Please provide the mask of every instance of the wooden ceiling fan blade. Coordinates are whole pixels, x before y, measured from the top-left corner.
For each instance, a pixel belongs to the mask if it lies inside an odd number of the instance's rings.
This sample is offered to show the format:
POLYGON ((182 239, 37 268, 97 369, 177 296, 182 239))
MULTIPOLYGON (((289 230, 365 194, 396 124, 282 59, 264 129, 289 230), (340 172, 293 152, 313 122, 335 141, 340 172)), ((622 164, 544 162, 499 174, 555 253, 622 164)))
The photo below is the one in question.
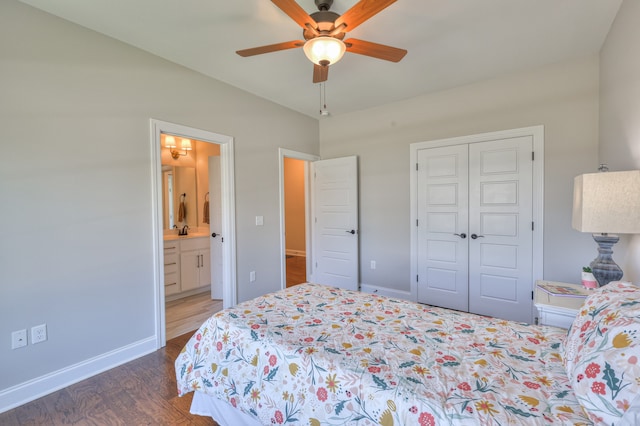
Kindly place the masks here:
POLYGON ((384 9, 397 1, 398 0, 360 0, 359 2, 338 18, 335 20, 335 28, 345 23, 346 27, 346 31, 351 31, 358 26, 384 9))
POLYGON ((304 41, 298 40, 294 40, 296 41, 291 41, 269 45, 252 48, 236 51, 237 54, 243 57, 251 56, 283 50, 302 47, 304 45, 304 41))
POLYGON ((301 27, 304 29, 307 29, 307 24, 311 25, 312 28, 317 29, 318 25, 314 19, 300 6, 293 0, 272 0, 273 3, 297 23, 301 27))
POLYGON ((320 83, 326 81, 328 78, 328 74, 329 66, 322 66, 314 64, 313 79, 313 83, 320 83))
POLYGON ((348 39, 344 41, 346 47, 346 51, 353 53, 364 55, 380 59, 394 62, 398 62, 407 54, 407 50, 357 39, 348 39))

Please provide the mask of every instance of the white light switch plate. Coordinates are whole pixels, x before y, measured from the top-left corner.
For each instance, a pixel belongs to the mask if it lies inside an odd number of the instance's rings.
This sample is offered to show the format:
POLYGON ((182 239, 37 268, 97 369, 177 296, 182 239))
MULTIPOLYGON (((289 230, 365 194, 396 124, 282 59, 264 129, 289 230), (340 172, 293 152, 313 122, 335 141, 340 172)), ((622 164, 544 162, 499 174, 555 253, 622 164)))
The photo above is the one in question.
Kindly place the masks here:
POLYGON ((264 224, 264 220, 263 216, 256 216, 256 226, 263 226, 264 224))

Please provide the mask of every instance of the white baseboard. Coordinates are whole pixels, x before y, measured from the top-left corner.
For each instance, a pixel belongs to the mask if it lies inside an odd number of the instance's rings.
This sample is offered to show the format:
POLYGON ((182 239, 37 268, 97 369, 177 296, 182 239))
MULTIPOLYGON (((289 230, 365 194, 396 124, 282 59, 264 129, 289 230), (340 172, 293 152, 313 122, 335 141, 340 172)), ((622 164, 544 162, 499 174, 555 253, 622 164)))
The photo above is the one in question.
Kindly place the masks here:
POLYGON ((362 292, 377 294, 392 298, 411 301, 416 301, 411 298, 411 292, 407 291, 403 291, 382 287, 361 283, 360 288, 362 292))
POLYGON ((157 350, 157 341, 155 337, 151 337, 81 362, 0 391, 0 413, 4 412, 34 400, 95 375, 148 354, 157 350))
POLYGON ((306 252, 303 250, 293 250, 287 249, 286 251, 286 255, 289 256, 295 256, 306 257, 306 252))

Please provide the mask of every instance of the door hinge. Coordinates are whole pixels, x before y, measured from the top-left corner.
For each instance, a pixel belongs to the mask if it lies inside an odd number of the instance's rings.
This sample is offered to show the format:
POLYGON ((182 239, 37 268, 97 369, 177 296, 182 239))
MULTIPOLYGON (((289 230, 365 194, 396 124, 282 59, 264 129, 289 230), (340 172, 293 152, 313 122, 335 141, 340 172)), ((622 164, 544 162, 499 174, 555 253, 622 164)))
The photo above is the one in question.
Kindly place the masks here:
POLYGON ((416 219, 416 227, 420 226, 419 225, 419 221, 420 220, 416 219))
POLYGON ((419 166, 417 162, 416 164, 416 171, 420 170, 419 169, 419 166))
POLYGON ((419 275, 416 275, 416 282, 419 282, 419 275))
POLYGON ((531 299, 534 300, 534 291, 532 291, 531 294, 531 299))
POLYGON ((532 150, 532 154, 531 159, 533 161, 535 161, 535 154, 532 150))
POLYGON ((532 228, 531 226, 532 231, 536 230, 534 228, 534 223, 532 220, 532 228))

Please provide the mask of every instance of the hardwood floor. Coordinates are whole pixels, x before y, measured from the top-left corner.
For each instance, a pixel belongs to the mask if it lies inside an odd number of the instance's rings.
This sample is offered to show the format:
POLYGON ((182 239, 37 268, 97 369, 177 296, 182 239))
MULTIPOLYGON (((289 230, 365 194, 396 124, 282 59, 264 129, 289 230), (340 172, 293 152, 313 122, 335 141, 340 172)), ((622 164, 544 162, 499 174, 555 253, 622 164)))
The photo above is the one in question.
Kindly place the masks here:
POLYGON ((188 412, 193 393, 181 397, 177 397, 174 361, 181 350, 195 330, 167 341, 167 346, 153 353, 83 381, 4 413, 0 413, 0 425, 60 425, 65 424, 84 425, 218 425, 212 419, 193 415, 188 412))
POLYGON ((168 340, 185 333, 196 329, 208 318, 215 313, 221 310, 223 305, 222 300, 211 300, 209 291, 199 294, 180 299, 174 301, 166 302, 165 309, 166 339, 168 340))
POLYGON ((286 286, 289 287, 299 284, 307 282, 306 271, 306 257, 302 256, 287 256, 286 261, 286 286))

